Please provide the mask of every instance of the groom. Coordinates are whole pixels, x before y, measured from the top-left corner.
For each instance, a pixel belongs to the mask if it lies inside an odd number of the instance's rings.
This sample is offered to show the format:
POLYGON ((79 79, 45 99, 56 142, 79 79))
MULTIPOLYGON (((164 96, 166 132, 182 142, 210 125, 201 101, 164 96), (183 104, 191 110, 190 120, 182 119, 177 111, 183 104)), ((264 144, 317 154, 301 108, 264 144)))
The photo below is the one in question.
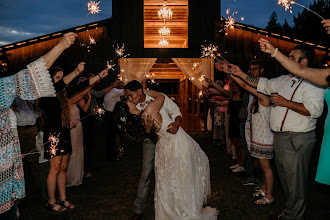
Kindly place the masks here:
MULTIPOLYGON (((147 201, 150 189, 151 181, 151 174, 153 170, 154 166, 155 151, 156 143, 151 140, 152 139, 145 138, 143 145, 143 159, 142 172, 139 183, 137 197, 135 201, 135 213, 131 220, 137 220, 142 219, 142 215, 145 210, 147 206, 147 201)), ((141 83, 135 80, 133 80, 126 84, 124 88, 125 90, 125 96, 127 100, 135 104, 138 110, 144 110, 148 104, 154 100, 153 98, 143 93, 143 87, 141 83)), ((170 117, 176 121, 168 125, 167 133, 176 134, 181 124, 182 116, 179 108, 170 98, 165 95, 164 103, 162 108, 166 110, 170 117)))

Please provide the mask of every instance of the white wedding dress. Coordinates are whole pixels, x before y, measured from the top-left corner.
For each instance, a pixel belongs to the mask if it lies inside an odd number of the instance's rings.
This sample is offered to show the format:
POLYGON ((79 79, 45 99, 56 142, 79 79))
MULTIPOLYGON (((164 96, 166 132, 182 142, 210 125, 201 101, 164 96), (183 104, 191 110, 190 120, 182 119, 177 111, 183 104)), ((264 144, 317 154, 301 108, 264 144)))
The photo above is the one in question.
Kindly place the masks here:
POLYGON ((218 211, 214 208, 208 207, 202 208, 205 203, 206 205, 207 197, 211 195, 209 161, 206 155, 202 150, 197 142, 185 132, 181 127, 175 135, 166 132, 167 126, 173 121, 165 110, 161 108, 160 113, 162 116, 162 124, 158 133, 159 139, 156 145, 155 160, 155 177, 156 181, 155 194, 155 220, 217 220, 218 211))

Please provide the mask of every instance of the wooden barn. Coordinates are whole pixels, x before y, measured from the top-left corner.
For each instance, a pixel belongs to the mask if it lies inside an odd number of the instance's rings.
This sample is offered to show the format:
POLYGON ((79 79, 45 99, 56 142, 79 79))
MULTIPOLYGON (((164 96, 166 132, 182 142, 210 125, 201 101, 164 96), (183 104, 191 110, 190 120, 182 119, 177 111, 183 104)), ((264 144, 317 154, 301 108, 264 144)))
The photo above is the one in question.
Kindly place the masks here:
POLYGON ((282 51, 288 54, 296 44, 305 43, 314 46, 317 53, 317 65, 321 65, 323 58, 330 49, 312 42, 307 42, 303 40, 268 32, 262 29, 242 24, 236 22, 236 28, 220 32, 224 25, 224 21, 220 20, 220 0, 203 1, 183 0, 137 0, 133 1, 123 0, 113 0, 112 17, 108 19, 53 33, 0 47, 0 52, 8 56, 10 71, 16 72, 51 49, 59 40, 64 33, 71 31, 79 33, 75 44, 61 55, 56 64, 60 66, 67 72, 71 71, 79 62, 83 61, 87 63, 86 72, 96 72, 105 67, 107 61, 113 60, 117 63, 111 75, 117 75, 125 82, 135 79, 145 82, 147 87, 166 93, 179 105, 184 117, 183 127, 189 131, 205 130, 208 105, 199 96, 203 75, 213 79, 223 78, 220 73, 214 70, 214 59, 201 58, 201 44, 216 44, 221 52, 227 52, 224 56, 230 62, 241 66, 243 70, 248 69, 249 62, 256 57, 261 58, 267 62, 267 71, 273 76, 279 75, 283 71, 279 65, 267 55, 262 53, 257 42, 260 37, 268 38, 272 43, 282 51), (114 60, 115 52, 116 45, 120 46, 125 43, 125 53, 131 56, 114 60), (97 43, 87 48, 89 37, 93 37, 97 43))

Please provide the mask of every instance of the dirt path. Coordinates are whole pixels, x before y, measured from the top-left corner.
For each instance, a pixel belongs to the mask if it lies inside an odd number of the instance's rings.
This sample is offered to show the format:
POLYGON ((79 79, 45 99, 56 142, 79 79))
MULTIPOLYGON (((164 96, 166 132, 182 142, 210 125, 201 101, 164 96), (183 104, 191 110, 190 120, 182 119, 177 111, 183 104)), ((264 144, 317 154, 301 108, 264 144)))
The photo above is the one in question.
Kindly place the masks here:
MULTIPOLYGON (((51 215, 46 212, 45 204, 41 203, 37 192, 34 197, 25 200, 21 206, 21 219, 76 219, 99 220, 129 220, 133 213, 134 200, 136 195, 138 183, 141 171, 142 149, 142 144, 133 144, 126 147, 126 155, 121 161, 105 163, 102 167, 93 172, 93 177, 85 179, 81 186, 68 189, 68 198, 77 206, 75 210, 61 215, 51 215)), ((252 194, 254 192, 252 186, 243 186, 239 183, 248 177, 243 174, 234 174, 228 167, 236 163, 230 158, 232 156, 225 154, 224 148, 214 147, 210 133, 196 133, 192 135, 209 157, 211 169, 212 196, 208 203, 209 206, 217 207, 220 212, 219 219, 225 220, 266 219, 268 215, 279 214, 284 202, 278 184, 275 184, 274 192, 276 201, 273 205, 263 206, 254 205, 252 194)), ((329 187, 322 186, 315 183, 311 179, 310 188, 310 201, 307 213, 307 219, 330 219, 330 191, 329 187)), ((153 188, 152 188, 147 209, 144 215, 144 220, 152 220, 154 215, 153 204, 153 188)), ((311 173, 315 170, 315 166, 312 166, 311 173)), ((313 160, 312 164, 317 164, 313 160)))

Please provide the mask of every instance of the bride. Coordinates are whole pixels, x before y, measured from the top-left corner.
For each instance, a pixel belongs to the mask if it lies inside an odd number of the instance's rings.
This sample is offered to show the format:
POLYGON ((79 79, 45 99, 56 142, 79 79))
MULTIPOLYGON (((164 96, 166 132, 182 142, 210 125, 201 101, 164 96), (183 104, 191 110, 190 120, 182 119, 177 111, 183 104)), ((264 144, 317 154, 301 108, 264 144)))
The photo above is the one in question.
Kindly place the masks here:
POLYGON ((209 160, 196 141, 192 138, 180 127, 178 132, 174 135, 167 132, 167 126, 173 121, 162 107, 164 102, 165 96, 154 91, 143 90, 147 94, 155 99, 141 112, 137 109, 134 103, 130 102, 119 102, 115 105, 114 112, 114 116, 119 128, 125 132, 133 138, 147 137, 156 141, 155 164, 155 196, 154 200, 155 204, 155 219, 160 220, 190 220, 194 219, 199 220, 213 220, 217 219, 218 211, 214 208, 208 207, 202 208, 207 201, 207 197, 211 195, 210 181, 209 160))

